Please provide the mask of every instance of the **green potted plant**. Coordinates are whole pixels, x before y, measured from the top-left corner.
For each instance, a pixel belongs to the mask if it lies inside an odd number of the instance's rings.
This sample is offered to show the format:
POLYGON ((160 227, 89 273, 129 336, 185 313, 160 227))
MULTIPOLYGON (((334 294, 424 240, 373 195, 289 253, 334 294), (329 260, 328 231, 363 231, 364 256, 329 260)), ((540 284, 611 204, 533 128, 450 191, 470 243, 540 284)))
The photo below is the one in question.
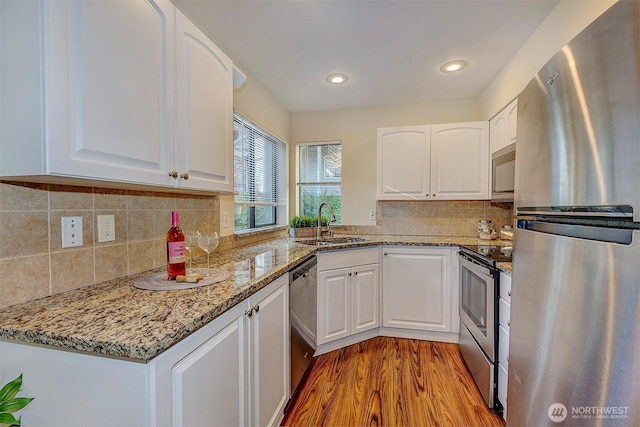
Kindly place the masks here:
POLYGON ((0 390, 0 425, 19 426, 21 425, 21 417, 15 418, 14 413, 22 409, 31 402, 34 398, 16 397, 21 390, 22 382, 22 373, 17 378, 3 386, 0 390))
MULTIPOLYGON (((317 218, 312 216, 295 216, 290 219, 289 224, 290 227, 289 232, 290 237, 296 238, 311 237, 315 237, 317 229, 317 218)), ((322 216, 321 221, 323 226, 326 226, 329 222, 329 216, 322 216)))

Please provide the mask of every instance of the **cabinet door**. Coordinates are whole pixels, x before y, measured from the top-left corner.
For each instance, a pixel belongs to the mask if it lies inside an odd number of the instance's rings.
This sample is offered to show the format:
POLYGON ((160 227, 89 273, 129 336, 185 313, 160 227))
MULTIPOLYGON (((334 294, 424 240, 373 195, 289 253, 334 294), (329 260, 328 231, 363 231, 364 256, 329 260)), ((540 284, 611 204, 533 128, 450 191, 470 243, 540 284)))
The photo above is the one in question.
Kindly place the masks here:
POLYGON ((176 170, 182 177, 186 172, 189 179, 178 178, 178 184, 182 187, 222 191, 232 191, 233 183, 232 155, 233 113, 233 65, 230 59, 207 38, 189 19, 176 10, 177 34, 177 113, 176 170))
POLYGON ((506 145, 516 142, 517 136, 517 109, 518 101, 516 98, 505 110, 507 121, 507 141, 506 145))
POLYGON ((383 248, 383 255, 383 326, 434 331, 451 332, 451 315, 450 311, 451 291, 450 275, 451 251, 446 249, 400 248, 383 248))
POLYGON ((365 265, 352 268, 351 283, 351 297, 352 303, 351 320, 352 333, 357 333, 378 327, 380 326, 379 289, 379 264, 365 265))
POLYGON ((174 9, 168 1, 154 0, 127 2, 91 2, 75 0, 67 2, 46 2, 48 26, 47 45, 50 50, 48 56, 48 88, 46 94, 49 134, 45 157, 49 159, 47 174, 96 178, 104 180, 166 185, 170 182, 166 171, 173 165, 172 82, 174 76, 172 64, 173 17, 174 9))
POLYGON ((508 123, 506 113, 503 109, 497 116, 490 120, 490 148, 491 154, 499 150, 508 144, 508 123))
POLYGON ((428 199, 430 183, 430 126, 416 126, 412 127, 386 128, 378 129, 377 144, 377 194, 378 200, 424 200, 428 199))
POLYGON ((247 336, 247 316, 241 315, 234 320, 174 366, 172 370, 173 404, 174 426, 215 426, 248 425, 247 410, 248 395, 245 365, 248 353, 247 336))
POLYGON ((442 125, 432 125, 431 130, 431 193, 432 199, 445 200, 489 199, 489 156, 488 121, 461 123, 442 125))
POLYGON ((278 424, 289 396, 289 328, 288 277, 284 276, 277 281, 250 298, 250 305, 255 309, 250 321, 252 349, 252 388, 253 392, 252 407, 252 419, 251 424, 257 426, 269 426, 278 424))
POLYGON ((336 339, 348 336, 350 333, 350 313, 351 309, 350 302, 349 279, 350 268, 343 268, 326 271, 320 271, 318 274, 318 317, 317 321, 318 333, 317 332, 318 345, 332 341, 336 339))

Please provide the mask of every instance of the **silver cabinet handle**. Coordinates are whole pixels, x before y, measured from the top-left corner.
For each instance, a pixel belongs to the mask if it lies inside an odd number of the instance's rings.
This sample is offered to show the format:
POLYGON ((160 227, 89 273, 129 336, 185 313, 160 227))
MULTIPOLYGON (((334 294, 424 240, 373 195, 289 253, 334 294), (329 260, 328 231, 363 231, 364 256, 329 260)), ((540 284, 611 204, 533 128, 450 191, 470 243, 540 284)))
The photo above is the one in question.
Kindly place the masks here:
POLYGON ((384 255, 385 256, 387 256, 389 254, 385 252, 384 255))
POLYGON ((352 276, 352 273, 350 272, 349 271, 348 276, 352 276))
POLYGON ((168 175, 173 178, 174 178, 174 179, 178 177, 178 172, 174 170, 173 170, 168 173, 168 175))
POLYGON ((510 326, 510 320, 507 320, 507 326, 511 327, 510 326))
POLYGON ((252 317, 253 312, 253 308, 250 309, 245 311, 245 315, 249 316, 247 317, 252 317))
POLYGON ((254 307, 255 312, 258 313, 260 309, 260 307, 261 306, 257 305, 254 307))
POLYGON ((354 275, 357 275, 358 273, 359 272, 354 272, 354 275))
POLYGON ((511 296, 511 290, 508 291, 508 296, 511 296))
POLYGON ((184 173, 179 175, 180 178, 186 180, 190 179, 189 178, 189 174, 186 172, 184 173))

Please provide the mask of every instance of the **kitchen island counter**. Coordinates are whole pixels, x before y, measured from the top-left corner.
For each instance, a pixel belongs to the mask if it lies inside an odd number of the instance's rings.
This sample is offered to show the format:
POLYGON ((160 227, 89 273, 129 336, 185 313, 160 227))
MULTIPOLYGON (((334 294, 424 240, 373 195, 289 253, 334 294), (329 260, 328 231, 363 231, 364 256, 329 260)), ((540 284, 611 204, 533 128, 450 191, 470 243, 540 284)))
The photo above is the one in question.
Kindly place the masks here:
MULTIPOLYGON (((0 311, 0 339, 135 361, 147 362, 250 296, 318 251, 345 249, 366 246, 397 245, 426 246, 458 246, 468 244, 488 244, 474 237, 369 235, 357 235, 367 240, 361 242, 321 246, 302 244, 287 238, 272 240, 212 253, 212 268, 229 270, 232 277, 222 282, 198 288, 174 291, 146 291, 133 287, 135 280, 165 270, 160 268, 8 307, 0 311)), ((206 266, 206 257, 194 259, 194 267, 206 266)), ((509 244, 501 241, 492 241, 493 246, 509 244)))

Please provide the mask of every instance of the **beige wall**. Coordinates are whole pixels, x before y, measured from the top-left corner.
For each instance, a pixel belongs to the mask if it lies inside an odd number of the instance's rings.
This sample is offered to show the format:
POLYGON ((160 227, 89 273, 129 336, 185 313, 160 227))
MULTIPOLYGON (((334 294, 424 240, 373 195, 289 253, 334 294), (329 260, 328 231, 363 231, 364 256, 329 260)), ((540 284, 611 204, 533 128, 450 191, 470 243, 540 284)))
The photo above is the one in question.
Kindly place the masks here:
POLYGON ((533 77, 556 52, 617 1, 615 0, 562 0, 507 64, 500 73, 481 94, 479 98, 481 119, 489 119, 495 115, 520 93, 533 77))
POLYGON ((378 127, 384 127, 427 124, 472 121, 479 120, 478 101, 472 99, 427 103, 306 113, 292 113, 291 122, 289 161, 289 201, 289 216, 296 215, 295 154, 295 143, 321 141, 342 140, 342 223, 352 225, 375 225, 375 221, 368 221, 369 210, 376 209, 376 136, 378 127))

